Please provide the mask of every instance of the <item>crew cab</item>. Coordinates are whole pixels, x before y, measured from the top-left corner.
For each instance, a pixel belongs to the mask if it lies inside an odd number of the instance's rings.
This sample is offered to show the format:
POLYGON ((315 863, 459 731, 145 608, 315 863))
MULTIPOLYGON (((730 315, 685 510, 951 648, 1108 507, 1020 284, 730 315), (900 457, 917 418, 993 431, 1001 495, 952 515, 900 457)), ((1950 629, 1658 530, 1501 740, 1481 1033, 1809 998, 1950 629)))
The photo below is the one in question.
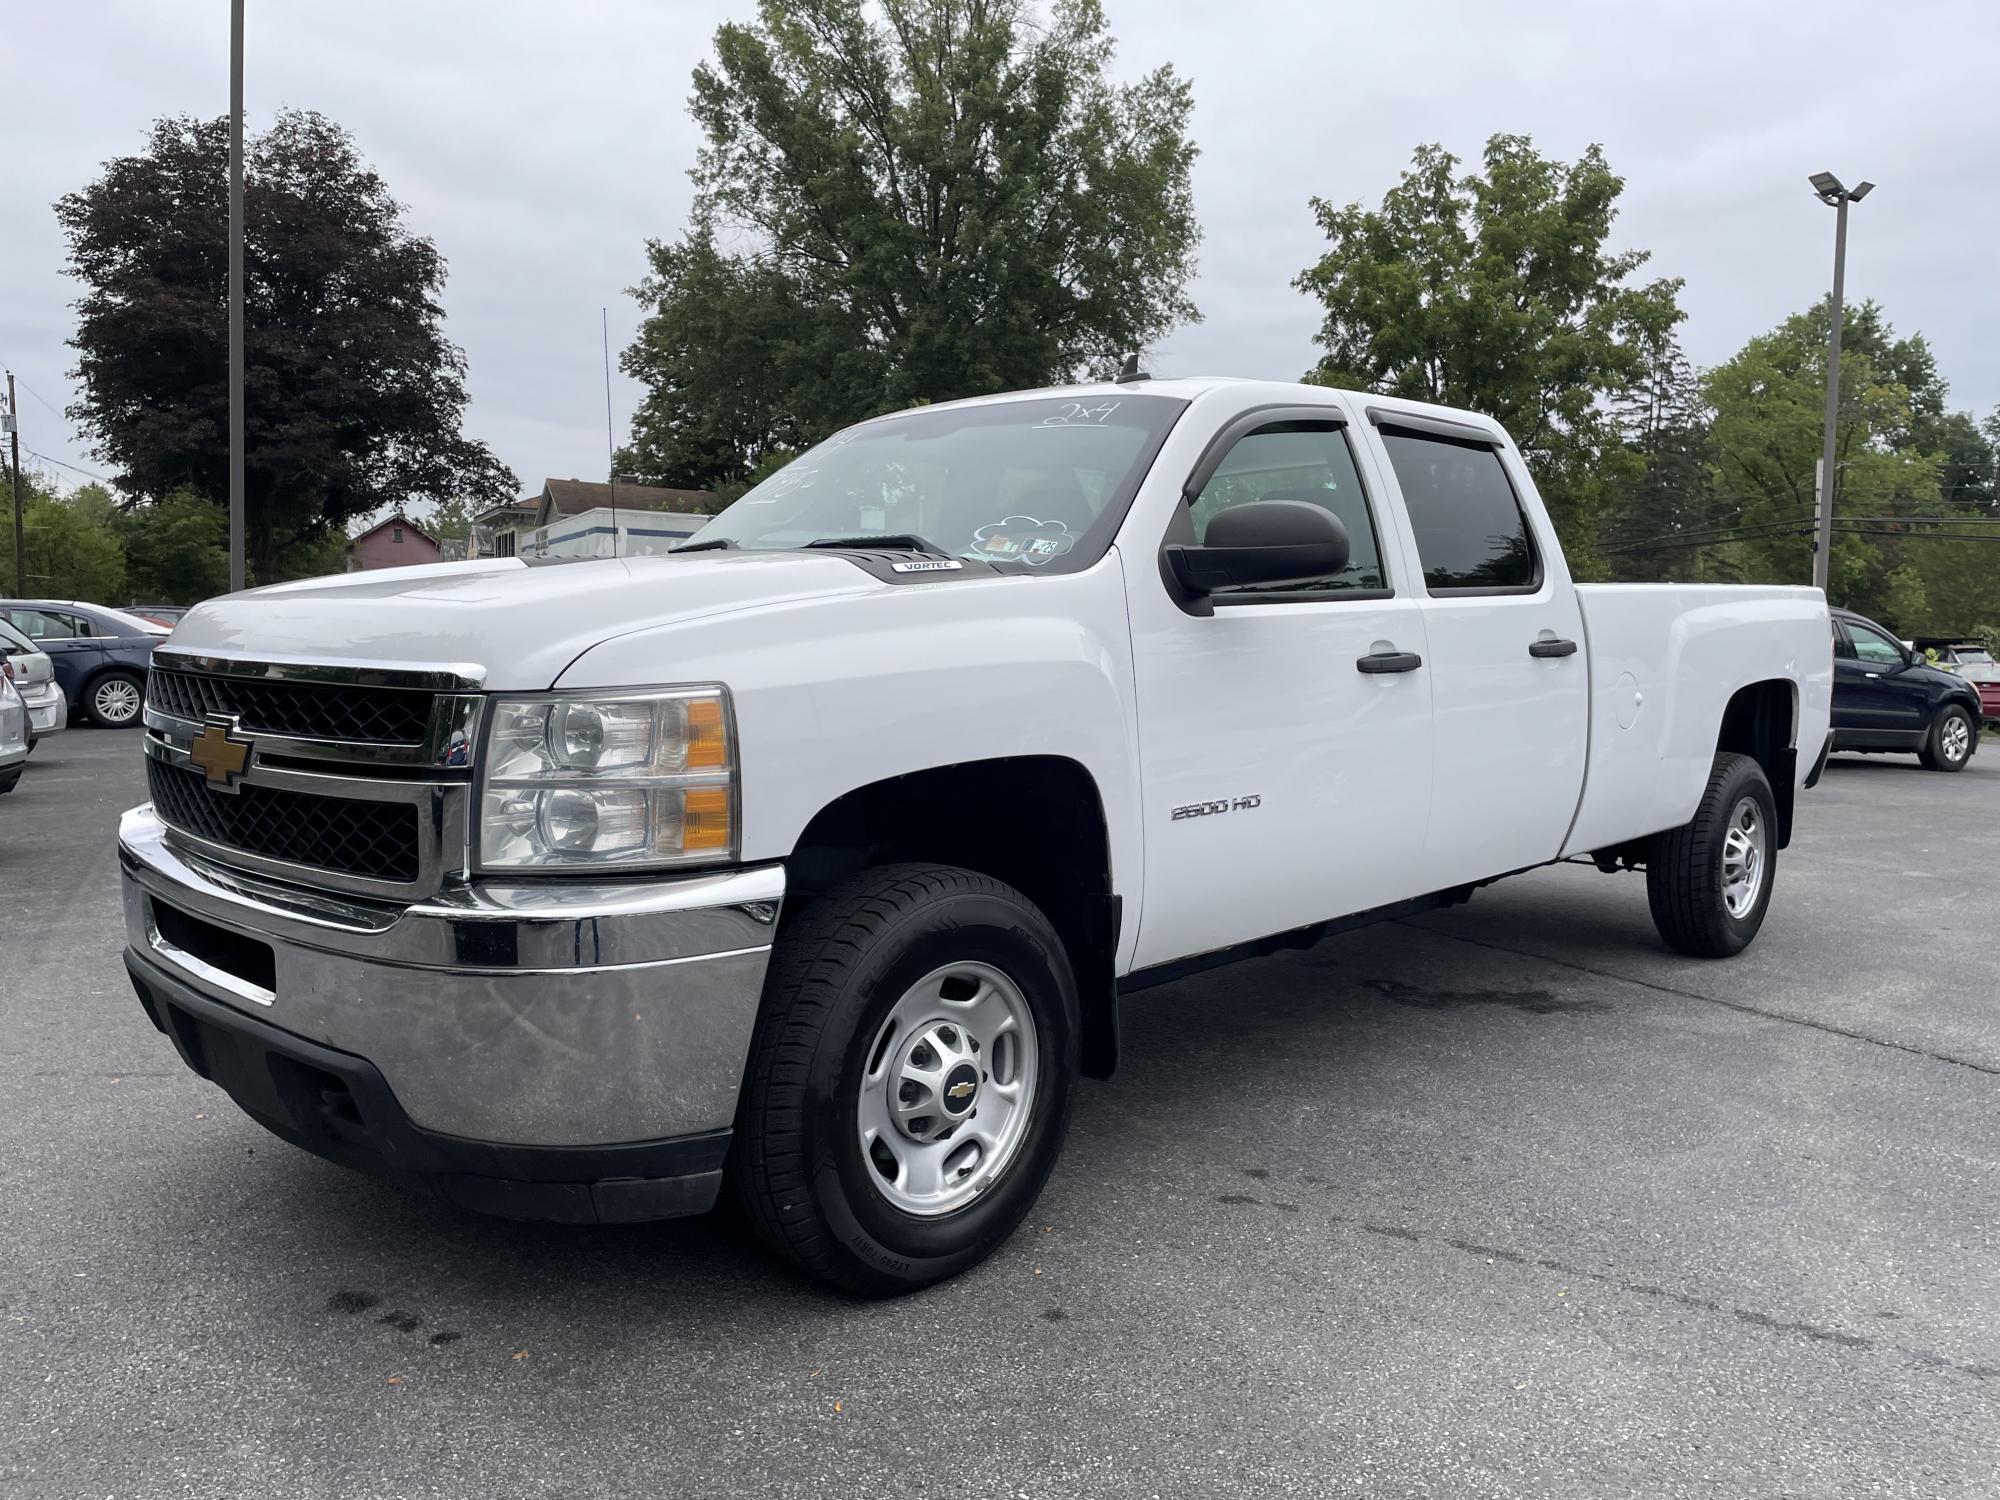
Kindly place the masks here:
POLYGON ((924 407, 847 428, 750 491, 671 555, 547 563, 487 559, 274 586, 202 604, 154 654, 143 719, 151 799, 121 824, 129 968, 147 1012, 189 1063, 274 1132, 323 1155, 501 1214, 608 1223, 704 1211, 727 1183, 775 1249, 825 1281, 875 1295, 926 1284, 974 1264, 1021 1221, 1057 1159, 1075 1081, 1116 1065, 1120 1002, 1152 985, 1391 915, 1467 900, 1484 883, 1559 860, 1643 872, 1664 942, 1698 958, 1738 953, 1764 922, 1799 793, 1825 759, 1832 674, 1828 612, 1816 589, 1575 583, 1518 449, 1492 420, 1434 406, 1309 386, 1179 379, 1110 383, 924 407))

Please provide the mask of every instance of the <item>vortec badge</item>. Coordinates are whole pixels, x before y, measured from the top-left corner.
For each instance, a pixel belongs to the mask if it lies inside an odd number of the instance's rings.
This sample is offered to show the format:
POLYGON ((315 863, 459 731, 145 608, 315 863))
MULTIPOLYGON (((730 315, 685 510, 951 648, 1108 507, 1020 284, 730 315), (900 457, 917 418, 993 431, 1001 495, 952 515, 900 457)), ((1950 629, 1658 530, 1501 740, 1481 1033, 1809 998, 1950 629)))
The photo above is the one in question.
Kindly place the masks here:
POLYGON ((202 770, 210 786, 228 789, 246 769, 253 741, 234 737, 234 721, 210 720, 192 740, 189 752, 189 760, 202 770))
POLYGON ((961 570, 965 564, 957 560, 933 560, 928 561, 892 563, 892 570, 898 573, 917 573, 961 570))

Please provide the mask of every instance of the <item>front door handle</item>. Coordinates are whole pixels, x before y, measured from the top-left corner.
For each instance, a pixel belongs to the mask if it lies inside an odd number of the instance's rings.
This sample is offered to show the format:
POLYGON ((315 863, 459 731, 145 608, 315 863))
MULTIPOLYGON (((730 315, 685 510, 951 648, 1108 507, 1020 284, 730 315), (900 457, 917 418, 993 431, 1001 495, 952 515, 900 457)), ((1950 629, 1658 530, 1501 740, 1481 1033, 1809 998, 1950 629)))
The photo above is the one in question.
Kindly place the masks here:
POLYGON ((1387 651, 1371 653, 1357 659, 1356 666, 1361 672, 1371 674, 1385 674, 1409 672, 1417 669, 1423 664, 1420 655, 1410 652, 1387 651))
POLYGON ((1528 650, 1531 657, 1538 658, 1559 658, 1573 655, 1577 650, 1577 642, 1567 639, 1538 639, 1530 643, 1528 650))

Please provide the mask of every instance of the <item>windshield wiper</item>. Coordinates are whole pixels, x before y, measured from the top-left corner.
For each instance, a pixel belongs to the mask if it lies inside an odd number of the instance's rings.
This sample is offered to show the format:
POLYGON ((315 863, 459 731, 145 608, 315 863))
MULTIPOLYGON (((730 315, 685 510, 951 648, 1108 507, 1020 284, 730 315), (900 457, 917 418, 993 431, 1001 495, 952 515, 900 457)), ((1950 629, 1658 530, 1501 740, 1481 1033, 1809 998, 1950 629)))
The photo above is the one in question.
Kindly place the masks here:
POLYGON ((735 538, 718 538, 710 540, 691 542, 670 549, 671 554, 712 550, 726 550, 738 548, 739 544, 735 538))
POLYGON ((921 536, 910 533, 820 538, 804 545, 810 549, 848 550, 855 549, 898 551, 911 551, 939 557, 951 557, 948 552, 921 536))

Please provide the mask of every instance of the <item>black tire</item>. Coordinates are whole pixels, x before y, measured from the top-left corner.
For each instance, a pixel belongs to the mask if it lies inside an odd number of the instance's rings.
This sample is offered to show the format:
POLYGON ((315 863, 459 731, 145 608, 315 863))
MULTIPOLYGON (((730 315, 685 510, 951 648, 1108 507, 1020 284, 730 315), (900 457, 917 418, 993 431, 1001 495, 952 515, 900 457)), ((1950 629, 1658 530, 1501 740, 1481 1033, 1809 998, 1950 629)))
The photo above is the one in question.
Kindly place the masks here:
POLYGON ((1946 706, 1935 718, 1920 754, 1920 760, 1924 767, 1933 771, 1950 772, 1962 771, 1969 760, 1980 730, 1970 713, 1960 705, 1952 704, 1946 706), (1953 724, 1962 725, 1963 745, 1954 755, 1945 743, 1952 736, 1951 728, 1953 724))
POLYGON ((788 918, 774 947, 738 1112, 729 1173, 738 1200, 765 1242, 808 1274, 863 1296, 891 1296, 934 1283, 977 1264, 1012 1233, 1038 1196, 1062 1147, 1078 1060, 1078 1001, 1069 961, 1049 920, 1023 894, 985 875, 950 867, 903 864, 869 870, 831 889, 788 918), (897 1208, 877 1187, 857 1129, 857 1102, 871 1044, 891 1009, 916 981, 942 965, 970 960, 1002 970, 1025 996, 1034 1020, 1037 1066, 1035 1096, 1021 1141, 992 1187, 968 1205, 939 1217, 920 1217, 897 1208))
POLYGON ((90 722, 104 728, 131 728, 142 722, 144 679, 140 674, 122 669, 112 669, 100 673, 87 683, 80 698, 81 709, 90 722), (116 684, 127 684, 132 690, 130 711, 121 715, 110 714, 100 708, 98 700, 107 687, 116 684))
POLYGON ((1655 835, 1647 857, 1647 884, 1650 908, 1659 935, 1673 950, 1691 956, 1717 958, 1734 956, 1749 945, 1761 927, 1769 907, 1777 872, 1777 824, 1774 794, 1761 766, 1752 756, 1719 752, 1693 818, 1684 826, 1655 835), (1732 820, 1746 799, 1753 800, 1762 826, 1761 877, 1753 902, 1741 913, 1732 912, 1724 891, 1724 850, 1732 820))
POLYGON ((12 792, 20 779, 22 772, 22 768, 18 766, 4 772, 0 772, 0 795, 12 792))

